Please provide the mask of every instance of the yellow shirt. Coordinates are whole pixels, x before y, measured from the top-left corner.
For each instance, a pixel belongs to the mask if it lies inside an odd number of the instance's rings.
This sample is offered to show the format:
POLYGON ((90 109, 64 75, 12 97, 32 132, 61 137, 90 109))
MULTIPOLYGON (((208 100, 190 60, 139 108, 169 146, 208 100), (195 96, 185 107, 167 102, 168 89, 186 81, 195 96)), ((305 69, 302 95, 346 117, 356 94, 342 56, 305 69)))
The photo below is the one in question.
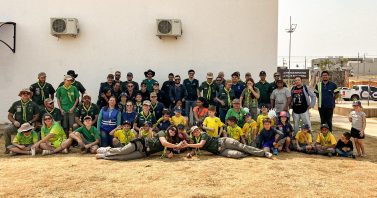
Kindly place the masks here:
MULTIPOLYGON (((267 114, 266 115, 260 114, 259 116, 258 114, 257 121, 257 125, 259 126, 259 130, 258 133, 260 133, 263 128, 263 121, 265 118, 269 118, 267 114)), ((271 126, 274 126, 275 124, 275 123, 274 119, 271 119, 271 126)))
POLYGON ((307 139, 310 144, 312 143, 312 137, 310 133, 303 134, 305 133, 301 131, 298 131, 295 137, 296 140, 298 140, 299 144, 306 144, 306 142, 304 137, 305 135, 307 139))
POLYGON ((225 126, 223 125, 225 124, 221 122, 220 118, 216 117, 206 117, 203 122, 203 126, 214 129, 214 131, 206 130, 207 134, 211 137, 216 137, 220 134, 218 134, 219 127, 225 126))
POLYGON ((228 126, 227 129, 227 133, 229 138, 230 137, 236 140, 240 141, 242 136, 244 135, 243 131, 242 130, 238 125, 234 125, 232 128, 232 126, 228 126))
POLYGON ((126 144, 128 144, 131 140, 135 138, 135 134, 132 130, 126 131, 122 129, 119 130, 115 131, 114 133, 114 137, 117 138, 120 142, 121 143, 125 145, 126 144))
POLYGON ((148 138, 146 137, 151 138, 153 137, 153 132, 152 132, 148 130, 148 131, 143 129, 142 127, 139 132, 139 137, 141 137, 148 138))
POLYGON ((323 146, 329 146, 336 145, 337 143, 337 142, 334 136, 331 132, 328 132, 326 136, 325 136, 321 133, 320 132, 317 136, 316 143, 321 144, 323 146))
POLYGON ((182 116, 176 117, 178 116, 172 116, 171 120, 172 120, 173 125, 178 126, 180 124, 184 124, 182 125, 186 126, 186 119, 182 116))
POLYGON ((242 129, 244 134, 247 135, 245 134, 250 134, 252 131, 253 129, 255 133, 255 131, 257 126, 257 122, 253 120, 252 119, 250 123, 248 123, 246 122, 243 127, 242 129))

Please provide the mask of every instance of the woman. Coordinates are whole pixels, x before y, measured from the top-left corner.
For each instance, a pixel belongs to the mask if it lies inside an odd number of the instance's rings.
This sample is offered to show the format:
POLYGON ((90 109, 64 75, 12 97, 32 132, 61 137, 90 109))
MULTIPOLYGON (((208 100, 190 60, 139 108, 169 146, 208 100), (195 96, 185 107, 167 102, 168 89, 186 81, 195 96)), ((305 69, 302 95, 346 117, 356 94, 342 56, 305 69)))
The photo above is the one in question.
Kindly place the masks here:
POLYGON ((165 156, 169 158, 173 157, 173 153, 169 149, 180 149, 183 143, 177 144, 176 137, 178 133, 176 127, 172 126, 165 131, 160 131, 156 137, 150 138, 141 138, 135 139, 125 146, 121 148, 102 147, 98 149, 96 157, 97 159, 116 160, 130 160, 144 158, 152 154, 159 152, 166 151, 165 156))
POLYGON ((137 115, 136 111, 134 111, 134 107, 132 101, 127 101, 125 106, 125 110, 122 114, 122 123, 127 120, 130 124, 131 122, 131 126, 133 126, 133 125, 135 118, 137 115))
MULTIPOLYGON (((272 156, 271 152, 266 152, 257 148, 243 144, 238 141, 231 138, 225 137, 221 138, 208 136, 207 133, 202 133, 196 125, 191 128, 193 139, 190 144, 185 141, 183 143, 183 147, 188 147, 198 149, 202 149, 212 153, 216 155, 220 155, 225 157, 234 158, 240 158, 245 157, 249 155, 255 155, 255 156, 271 158, 272 156)), ((189 153, 186 157, 191 157, 193 153, 189 153)))
POLYGON ((99 114, 97 125, 97 129, 101 130, 100 131, 101 137, 101 146, 105 146, 104 147, 112 145, 112 140, 113 138, 109 133, 114 129, 121 124, 121 115, 120 111, 116 108, 115 109, 116 102, 116 98, 113 96, 111 96, 108 102, 108 106, 106 106, 102 108, 99 114))
POLYGON ((195 125, 197 125, 201 123, 206 118, 208 114, 208 105, 204 97, 199 97, 197 100, 196 105, 193 109, 193 113, 195 122, 195 125))
POLYGON ((254 79, 250 78, 246 80, 246 89, 244 89, 241 95, 240 100, 242 106, 248 108, 250 113, 251 113, 253 119, 256 120, 257 118, 258 112, 257 107, 258 109, 258 100, 260 96, 259 88, 255 87, 254 79))
POLYGON ((43 125, 41 129, 41 140, 32 146, 32 149, 39 150, 43 150, 41 155, 46 155, 53 154, 61 152, 64 153, 68 153, 68 149, 72 143, 72 139, 67 137, 64 130, 59 123, 54 121, 52 115, 47 113, 43 115, 42 119, 42 123, 43 125))

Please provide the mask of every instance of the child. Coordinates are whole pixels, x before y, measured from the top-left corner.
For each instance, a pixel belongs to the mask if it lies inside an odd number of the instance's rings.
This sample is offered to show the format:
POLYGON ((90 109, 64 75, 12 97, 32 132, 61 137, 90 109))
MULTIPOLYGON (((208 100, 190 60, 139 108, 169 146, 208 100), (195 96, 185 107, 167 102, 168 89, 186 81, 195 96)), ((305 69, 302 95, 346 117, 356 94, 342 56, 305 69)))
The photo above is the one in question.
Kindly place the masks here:
POLYGON ((350 141, 351 135, 351 133, 347 132, 345 132, 338 141, 336 145, 336 151, 339 156, 344 157, 350 157, 355 158, 355 155, 353 155, 353 145, 351 139, 350 141))
POLYGON ((222 134, 224 123, 221 122, 220 118, 219 118, 215 116, 216 112, 216 107, 212 105, 208 107, 208 114, 209 116, 204 119, 202 128, 205 130, 210 137, 220 137, 221 133, 222 134), (219 129, 220 127, 220 131, 219 133, 219 129))
POLYGON ((335 153, 336 140, 334 136, 330 131, 329 133, 329 126, 326 124, 322 124, 321 127, 321 132, 317 135, 316 144, 316 149, 318 154, 327 155, 330 157, 335 153))
POLYGON ((151 126, 151 123, 147 121, 144 124, 144 126, 140 128, 138 136, 138 138, 153 138, 154 134, 151 126))
POLYGON ((135 100, 136 100, 135 105, 135 109, 134 111, 138 114, 142 111, 143 103, 142 104, 142 99, 143 99, 141 94, 139 91, 136 95, 135 100))
POLYGON ((180 124, 184 125, 185 127, 187 124, 186 120, 184 116, 182 116, 182 110, 179 108, 178 108, 174 110, 175 115, 174 116, 173 115, 171 119, 174 126, 178 126, 180 124))
POLYGON ((366 157, 364 146, 361 140, 365 138, 366 117, 366 115, 362 110, 361 102, 359 101, 354 101, 352 105, 353 105, 354 111, 352 111, 349 115, 349 121, 352 122, 351 135, 354 139, 358 157, 366 157))
POLYGON ((100 136, 99 132, 96 127, 92 126, 92 120, 91 116, 85 116, 84 119, 83 126, 77 129, 68 136, 79 143, 78 144, 81 148, 82 154, 87 153, 89 150, 91 154, 96 154, 96 150, 99 148, 98 146, 100 142, 100 136))
MULTIPOLYGON (((269 118, 268 115, 268 109, 267 105, 262 105, 261 108, 261 114, 258 115, 257 120, 257 132, 260 133, 263 128, 263 120, 267 118, 269 118)), ((274 124, 275 126, 275 123, 273 119, 270 119, 272 127, 274 124)))
POLYGON ((114 136, 113 141, 113 145, 115 148, 120 147, 122 147, 126 145, 133 139, 136 137, 134 132, 131 129, 131 124, 128 120, 124 121, 122 125, 118 126, 117 128, 110 132, 111 133, 109 134, 114 136))
POLYGON ((227 121, 228 126, 226 132, 226 137, 229 137, 234 139, 244 144, 245 144, 245 137, 241 128, 237 125, 237 121, 236 117, 232 116, 230 116, 227 121))
POLYGON ((247 140, 247 145, 256 147, 255 146, 255 142, 256 134, 257 123, 256 121, 252 119, 252 115, 250 113, 246 113, 248 114, 245 114, 245 123, 242 129, 245 136, 246 142, 247 140))
POLYGON ((259 135, 259 139, 261 146, 262 144, 261 148, 266 152, 270 152, 272 150, 274 155, 278 155, 278 143, 281 138, 283 135, 271 127, 271 119, 267 118, 266 117, 263 121, 263 128, 260 133, 259 135))
POLYGON ((283 146, 286 152, 290 152, 291 142, 293 138, 293 133, 294 131, 292 125, 288 122, 289 118, 288 116, 289 114, 285 111, 281 111, 279 114, 279 123, 276 125, 279 125, 275 128, 283 133, 283 138, 279 141, 279 145, 278 150, 281 151, 283 150, 283 146))
POLYGON ((18 132, 13 141, 13 142, 14 143, 6 148, 10 150, 9 155, 23 154, 35 156, 35 149, 32 149, 32 145, 38 142, 38 134, 34 131, 34 127, 32 126, 27 122, 23 124, 22 124, 20 128, 19 127, 18 132))
POLYGON ((158 131, 163 130, 165 131, 171 124, 172 126, 172 121, 171 119, 169 110, 165 109, 162 112, 162 117, 159 119, 158 120, 154 126, 155 129, 156 127, 158 131))
POLYGON ((310 128, 308 124, 303 124, 301 128, 301 131, 298 131, 295 137, 295 141, 293 145, 293 147, 296 151, 301 152, 311 153, 314 151, 314 147, 312 145, 313 141, 312 140, 312 136, 310 133, 310 128))

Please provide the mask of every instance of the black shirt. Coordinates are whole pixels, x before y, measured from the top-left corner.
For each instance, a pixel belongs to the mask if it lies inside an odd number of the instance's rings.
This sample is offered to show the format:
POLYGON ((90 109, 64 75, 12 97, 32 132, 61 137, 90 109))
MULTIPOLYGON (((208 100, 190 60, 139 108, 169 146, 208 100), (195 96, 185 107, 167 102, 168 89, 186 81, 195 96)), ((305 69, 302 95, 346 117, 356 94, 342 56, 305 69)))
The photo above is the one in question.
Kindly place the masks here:
POLYGON ((349 149, 350 147, 350 151, 353 151, 353 144, 351 140, 350 139, 346 145, 342 140, 338 140, 337 145, 336 143, 336 148, 342 150, 342 148, 348 147, 349 149))
POLYGON ((292 108, 294 113, 300 114, 306 112, 308 108, 308 106, 304 92, 304 86, 301 86, 299 89, 296 85, 295 87, 293 87, 291 92, 292 98, 292 108))
POLYGON ((196 79, 194 79, 190 81, 189 79, 185 79, 183 82, 184 87, 185 86, 187 93, 186 101, 187 100, 192 101, 196 101, 198 97, 197 94, 197 93, 199 86, 199 81, 196 79))

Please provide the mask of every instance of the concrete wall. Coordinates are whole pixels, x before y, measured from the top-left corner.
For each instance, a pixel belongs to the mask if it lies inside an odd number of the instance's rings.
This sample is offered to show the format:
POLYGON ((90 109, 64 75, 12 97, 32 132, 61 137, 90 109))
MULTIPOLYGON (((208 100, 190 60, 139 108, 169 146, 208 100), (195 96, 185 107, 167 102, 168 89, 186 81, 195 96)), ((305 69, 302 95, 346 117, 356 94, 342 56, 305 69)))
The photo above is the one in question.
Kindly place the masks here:
MULTIPOLYGON (((105 80, 108 73, 112 73, 117 70, 121 70, 124 80, 126 72, 130 71, 134 73, 135 78, 139 83, 143 78, 143 72, 150 68, 156 71, 156 79, 162 82, 166 79, 169 72, 180 74, 185 78, 190 67, 198 71, 196 76, 201 82, 208 71, 216 73, 224 70, 227 78, 233 71, 240 70, 242 77, 248 70, 256 79, 260 70, 265 70, 269 76, 276 70, 277 48, 278 0, 121 0, 102 1, 98 0, 63 1, 51 0, 37 0, 33 1, 23 0, 3 0, 0 7, 0 21, 13 21, 17 23, 17 50, 14 55, 5 45, 0 44, 0 71, 2 75, 0 79, 2 97, 0 105, 0 122, 7 121, 6 116, 9 106, 18 98, 17 94, 20 89, 26 87, 35 82, 37 73, 44 70, 47 74, 47 81, 51 83, 56 87, 62 80, 63 76, 67 70, 74 69, 79 75, 78 80, 82 82, 90 94, 96 98, 100 82, 105 80), (50 34, 50 17, 71 17, 79 20, 81 34, 76 38, 56 38, 50 34), (160 40, 156 35, 156 18, 176 18, 182 20, 183 28, 183 36, 178 39, 166 39, 160 40)), ((0 29, 0 39, 9 41, 12 30, 11 26, 0 29)))

